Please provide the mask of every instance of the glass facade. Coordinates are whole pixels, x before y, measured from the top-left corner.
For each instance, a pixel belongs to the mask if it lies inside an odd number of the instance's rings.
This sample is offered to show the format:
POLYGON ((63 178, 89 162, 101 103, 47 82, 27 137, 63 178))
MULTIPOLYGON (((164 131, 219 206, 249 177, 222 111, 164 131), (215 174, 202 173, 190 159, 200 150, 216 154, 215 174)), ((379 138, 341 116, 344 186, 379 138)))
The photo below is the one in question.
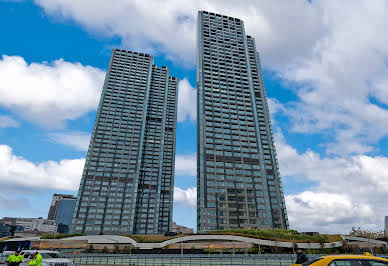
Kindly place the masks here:
POLYGON ((197 30, 197 83, 198 89, 197 106, 198 118, 197 135, 198 141, 197 166, 197 227, 198 231, 204 231, 217 229, 271 227, 280 228, 288 228, 288 221, 274 144, 270 119, 259 55, 256 50, 254 38, 246 35, 243 22, 239 19, 202 11, 198 13, 197 30))
POLYGON ((2 222, 0 222, 0 237, 3 237, 12 236, 12 226, 4 223, 2 222))
POLYGON ((153 234, 166 232, 171 230, 172 222, 172 213, 177 101, 177 78, 169 76, 169 69, 165 67, 159 68, 153 64, 153 57, 146 54, 114 49, 112 53, 92 134, 73 217, 72 232, 92 234, 153 234))
POLYGON ((58 200, 57 207, 56 215, 55 219, 58 225, 58 232, 61 233, 68 233, 70 226, 71 226, 74 209, 76 203, 76 199, 63 198, 58 200))
MULTIPOLYGON (((56 220, 57 210, 58 212, 59 201, 63 199, 69 199, 73 200, 74 203, 76 199, 77 198, 72 195, 60 194, 54 194, 51 202, 49 211, 47 220, 48 219, 51 220, 56 220)), ((72 217, 72 213, 71 212, 70 217, 72 217)))

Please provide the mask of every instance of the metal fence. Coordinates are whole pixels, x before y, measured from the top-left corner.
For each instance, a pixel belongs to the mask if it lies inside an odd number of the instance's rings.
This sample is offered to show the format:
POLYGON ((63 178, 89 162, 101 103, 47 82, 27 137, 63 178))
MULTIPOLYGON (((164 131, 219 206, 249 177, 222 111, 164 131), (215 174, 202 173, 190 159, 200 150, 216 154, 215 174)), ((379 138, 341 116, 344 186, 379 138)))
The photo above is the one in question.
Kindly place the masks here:
MULTIPOLYGON (((232 265, 277 266, 284 266, 296 263, 295 262, 295 256, 286 254, 262 255, 230 255, 220 254, 198 255, 189 254, 183 255, 176 255, 154 254, 150 255, 146 254, 120 255, 97 255, 92 255, 72 256, 71 258, 75 264, 112 265, 116 264, 119 265, 184 265, 232 265)), ((314 258, 320 255, 310 255, 309 258, 314 258)))
MULTIPOLYGON (((295 263, 296 256, 292 254, 234 254, 207 254, 205 255, 189 254, 180 255, 178 254, 101 254, 79 254, 65 256, 70 259, 77 265, 137 265, 141 266, 146 265, 165 266, 169 265, 196 266, 201 265, 205 266, 209 265, 213 266, 220 265, 236 265, 259 266, 287 266, 295 263)), ((315 254, 307 254, 309 259, 313 259, 323 255, 315 254)), ((0 262, 5 260, 7 256, 0 254, 0 262)), ((384 257, 388 255, 376 255, 384 257)))

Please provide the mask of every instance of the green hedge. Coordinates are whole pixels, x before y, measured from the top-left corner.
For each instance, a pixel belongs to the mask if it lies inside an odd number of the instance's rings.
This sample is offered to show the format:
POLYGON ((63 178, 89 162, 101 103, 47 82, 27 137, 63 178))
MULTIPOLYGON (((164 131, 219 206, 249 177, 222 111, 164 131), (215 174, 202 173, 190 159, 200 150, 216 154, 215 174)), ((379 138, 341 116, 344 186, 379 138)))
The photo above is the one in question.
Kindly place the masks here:
POLYGON ((61 239, 69 237, 80 236, 84 236, 87 234, 60 234, 46 233, 48 234, 44 234, 39 238, 42 239, 61 239))
POLYGON ((210 234, 224 234, 244 236, 249 237, 277 241, 296 242, 324 243, 329 242, 340 241, 343 239, 338 235, 332 235, 320 234, 312 236, 303 234, 299 234, 297 231, 293 230, 271 229, 232 229, 228 230, 219 230, 207 232, 210 234))
POLYGON ((156 235, 128 235, 125 237, 129 237, 136 241, 138 243, 159 243, 172 239, 179 237, 181 237, 181 235, 172 236, 156 235))

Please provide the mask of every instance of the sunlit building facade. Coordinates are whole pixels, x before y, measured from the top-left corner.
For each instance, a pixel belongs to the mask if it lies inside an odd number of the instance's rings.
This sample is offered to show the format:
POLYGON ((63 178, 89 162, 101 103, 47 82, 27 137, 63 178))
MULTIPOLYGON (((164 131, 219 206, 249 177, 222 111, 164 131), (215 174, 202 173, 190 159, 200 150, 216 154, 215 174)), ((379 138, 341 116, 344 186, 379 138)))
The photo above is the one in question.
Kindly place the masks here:
POLYGON ((155 234, 171 231, 172 220, 173 191, 177 104, 177 78, 170 76, 168 67, 155 67, 152 55, 122 50, 113 49, 92 134, 84 169, 82 176, 72 223, 72 232, 91 234, 155 234))
POLYGON ((198 140, 197 163, 197 231, 234 228, 288 228, 288 220, 272 132, 271 123, 259 56, 255 46, 255 40, 245 34, 244 23, 240 19, 202 11, 198 13, 197 30, 197 86, 198 90, 197 107, 198 117, 197 136, 198 140))

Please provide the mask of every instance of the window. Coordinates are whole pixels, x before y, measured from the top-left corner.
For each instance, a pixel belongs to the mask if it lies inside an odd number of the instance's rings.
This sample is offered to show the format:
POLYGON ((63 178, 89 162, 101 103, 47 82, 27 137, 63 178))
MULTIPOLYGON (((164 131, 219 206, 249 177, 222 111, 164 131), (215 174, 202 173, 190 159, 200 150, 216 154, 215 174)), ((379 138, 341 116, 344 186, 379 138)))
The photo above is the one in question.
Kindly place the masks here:
POLYGON ((388 264, 387 262, 380 261, 374 260, 364 260, 365 264, 368 266, 387 266, 388 264))
POLYGON ((351 259, 340 259, 338 260, 334 260, 328 265, 333 266, 363 266, 361 260, 351 259))
POLYGON ((324 258, 321 257, 311 260, 308 261, 303 263, 302 266, 307 266, 313 263, 323 259, 324 258))

